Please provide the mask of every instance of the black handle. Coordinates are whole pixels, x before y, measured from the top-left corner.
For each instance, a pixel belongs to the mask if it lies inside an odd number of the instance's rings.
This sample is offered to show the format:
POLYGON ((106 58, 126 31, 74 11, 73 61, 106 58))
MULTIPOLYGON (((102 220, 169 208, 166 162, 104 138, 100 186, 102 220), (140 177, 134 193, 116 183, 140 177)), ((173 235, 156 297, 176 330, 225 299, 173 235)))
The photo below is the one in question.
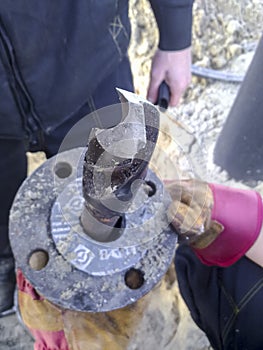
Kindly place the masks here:
POLYGON ((157 105, 161 108, 165 109, 166 110, 168 108, 170 100, 170 95, 171 95, 169 85, 164 81, 160 84, 158 92, 158 96, 157 105))

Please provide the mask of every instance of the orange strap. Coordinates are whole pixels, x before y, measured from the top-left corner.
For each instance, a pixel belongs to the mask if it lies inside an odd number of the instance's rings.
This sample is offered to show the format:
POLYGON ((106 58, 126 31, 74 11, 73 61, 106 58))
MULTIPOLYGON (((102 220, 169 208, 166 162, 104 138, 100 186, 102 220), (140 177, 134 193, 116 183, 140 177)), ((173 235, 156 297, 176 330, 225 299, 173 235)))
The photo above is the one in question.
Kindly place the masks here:
POLYGON ((64 332, 62 318, 62 310, 49 302, 39 295, 29 282, 26 279, 20 269, 17 272, 18 297, 19 307, 23 321, 35 339, 34 350, 70 350, 64 332))

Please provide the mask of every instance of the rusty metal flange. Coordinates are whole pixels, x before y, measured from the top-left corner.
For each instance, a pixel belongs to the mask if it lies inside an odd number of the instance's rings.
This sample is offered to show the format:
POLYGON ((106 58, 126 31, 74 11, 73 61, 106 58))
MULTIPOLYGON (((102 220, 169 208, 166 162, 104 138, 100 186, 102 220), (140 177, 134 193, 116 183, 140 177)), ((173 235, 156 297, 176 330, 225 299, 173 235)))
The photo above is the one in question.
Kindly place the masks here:
POLYGON ((126 215, 126 226, 119 238, 108 242, 99 242, 86 235, 81 226, 79 219, 83 204, 81 185, 81 179, 83 159, 86 148, 77 148, 60 154, 48 160, 31 175, 23 184, 17 194, 10 215, 10 239, 17 265, 40 294, 52 302, 64 308, 81 311, 94 312, 107 311, 123 307, 136 301, 153 288, 167 271, 174 255, 177 237, 168 224, 166 216, 166 211, 169 204, 169 196, 163 193, 163 186, 159 179, 149 169, 145 181, 154 189, 149 196, 139 197, 135 205, 126 215), (43 257, 43 266, 34 265, 34 259, 37 255, 43 257))

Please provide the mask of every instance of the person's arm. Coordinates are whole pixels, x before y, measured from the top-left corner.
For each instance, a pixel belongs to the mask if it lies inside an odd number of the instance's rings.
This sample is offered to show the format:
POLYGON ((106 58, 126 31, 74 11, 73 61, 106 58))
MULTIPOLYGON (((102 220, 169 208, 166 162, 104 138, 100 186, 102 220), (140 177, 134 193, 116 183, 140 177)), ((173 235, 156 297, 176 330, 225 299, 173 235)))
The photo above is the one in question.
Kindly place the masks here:
POLYGON ((205 264, 226 267, 233 264, 245 255, 259 265, 263 267, 263 237, 262 228, 263 212, 262 197, 255 191, 232 188, 216 184, 208 184, 204 182, 196 180, 189 180, 187 181, 176 181, 168 184, 167 188, 171 195, 173 201, 169 209, 169 217, 179 236, 179 240, 187 242, 193 249, 200 260, 205 264))
POLYGON ((173 106, 177 105, 181 97, 191 80, 191 44, 192 22, 192 10, 193 0, 149 0, 153 9, 159 30, 159 41, 158 48, 152 61, 151 77, 147 97, 151 102, 155 103, 157 99, 158 89, 164 79, 170 87, 171 95, 170 105, 173 106))
POLYGON ((263 226, 258 237, 250 249, 247 251, 246 256, 251 260, 262 267, 263 267, 263 226))

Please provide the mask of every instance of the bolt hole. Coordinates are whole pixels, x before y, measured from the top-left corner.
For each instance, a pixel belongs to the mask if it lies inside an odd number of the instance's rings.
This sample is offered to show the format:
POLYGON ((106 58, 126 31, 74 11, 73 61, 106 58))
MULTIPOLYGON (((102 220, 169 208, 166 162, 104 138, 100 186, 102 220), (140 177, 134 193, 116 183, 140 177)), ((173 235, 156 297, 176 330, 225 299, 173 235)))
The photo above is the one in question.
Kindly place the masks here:
POLYGON ((126 272, 125 277, 125 284, 131 289, 136 290, 134 289, 139 289, 144 283, 144 274, 141 270, 133 268, 132 268, 126 272))
POLYGON ((60 162, 58 163, 57 163, 54 170, 56 175, 60 178, 66 178, 70 176, 72 172, 72 168, 70 164, 65 162, 60 162))
POLYGON ((47 264, 49 260, 49 256, 47 252, 43 250, 37 250, 33 252, 32 252, 29 258, 29 264, 32 269, 36 271, 42 270, 47 264))
POLYGON ((146 181, 147 187, 148 185, 147 191, 148 197, 152 197, 156 192, 156 185, 151 181, 146 181))

